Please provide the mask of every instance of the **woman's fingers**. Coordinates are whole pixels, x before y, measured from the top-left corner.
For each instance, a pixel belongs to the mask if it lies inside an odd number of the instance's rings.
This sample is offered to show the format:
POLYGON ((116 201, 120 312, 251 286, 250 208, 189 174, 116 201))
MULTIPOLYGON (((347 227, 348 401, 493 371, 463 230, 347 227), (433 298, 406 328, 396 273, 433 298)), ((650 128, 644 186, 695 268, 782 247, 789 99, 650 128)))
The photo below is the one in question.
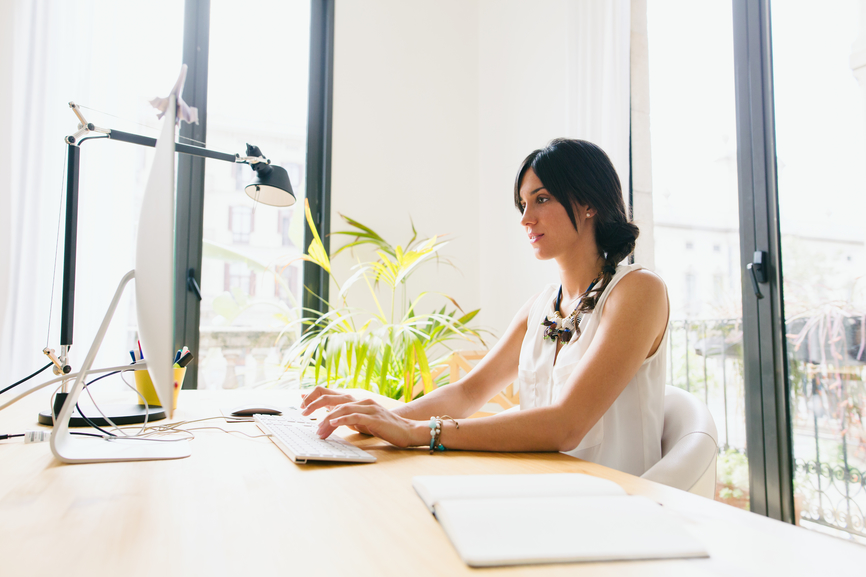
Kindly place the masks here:
POLYGON ((338 426, 348 426, 371 434, 400 447, 407 447, 426 442, 419 436, 427 433, 427 427, 423 428, 416 422, 405 419, 382 407, 374 402, 364 400, 359 402, 343 404, 332 411, 327 417, 323 418, 318 428, 317 433, 320 438, 327 438, 338 426))
POLYGON ((325 387, 317 386, 309 392, 302 395, 301 404, 301 408, 305 408, 306 404, 316 399, 324 394, 328 394, 329 392, 325 387))
POLYGON ((325 387, 318 386, 303 398, 301 403, 302 415, 309 415, 320 408, 325 407, 331 407, 355 401, 354 397, 348 394, 325 388, 325 387))
POLYGON ((322 438, 326 438, 339 426, 344 423, 337 424, 336 421, 342 417, 355 413, 372 414, 376 413, 382 408, 378 405, 361 402, 354 402, 340 405, 320 421, 317 433, 322 438))

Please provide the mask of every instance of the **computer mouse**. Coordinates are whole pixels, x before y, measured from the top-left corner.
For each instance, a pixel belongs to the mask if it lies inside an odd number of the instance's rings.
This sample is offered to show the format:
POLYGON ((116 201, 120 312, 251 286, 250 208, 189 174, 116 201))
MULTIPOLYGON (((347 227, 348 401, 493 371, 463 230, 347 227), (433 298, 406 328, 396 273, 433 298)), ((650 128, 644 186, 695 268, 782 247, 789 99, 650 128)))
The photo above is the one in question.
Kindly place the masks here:
POLYGON ((241 405, 231 410, 231 415, 238 417, 249 417, 255 414, 278 415, 282 415, 282 410, 266 404, 260 403, 250 403, 241 405))

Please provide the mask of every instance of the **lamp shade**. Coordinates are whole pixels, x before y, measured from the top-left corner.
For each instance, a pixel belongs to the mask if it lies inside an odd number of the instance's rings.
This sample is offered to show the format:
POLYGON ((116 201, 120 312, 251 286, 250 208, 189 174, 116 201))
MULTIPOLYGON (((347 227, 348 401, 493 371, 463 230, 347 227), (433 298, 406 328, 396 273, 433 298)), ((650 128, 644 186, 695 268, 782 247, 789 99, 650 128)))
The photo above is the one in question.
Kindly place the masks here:
POLYGON ((271 206, 280 207, 292 206, 296 201, 288 173, 284 168, 263 163, 257 163, 252 166, 255 172, 254 180, 245 187, 246 194, 254 200, 271 206))

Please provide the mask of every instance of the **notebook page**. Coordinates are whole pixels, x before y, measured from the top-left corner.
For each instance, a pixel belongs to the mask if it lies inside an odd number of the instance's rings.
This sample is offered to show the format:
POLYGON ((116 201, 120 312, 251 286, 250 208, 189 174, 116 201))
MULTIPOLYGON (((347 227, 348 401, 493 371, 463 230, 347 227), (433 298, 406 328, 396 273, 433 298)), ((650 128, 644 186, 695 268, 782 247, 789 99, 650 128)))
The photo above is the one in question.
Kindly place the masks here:
POLYGON ((550 563, 702 557, 708 556, 706 549, 687 532, 675 516, 650 500, 639 496, 608 496, 604 497, 580 497, 456 500, 444 500, 436 503, 435 511, 436 516, 463 561, 473 567, 550 563))

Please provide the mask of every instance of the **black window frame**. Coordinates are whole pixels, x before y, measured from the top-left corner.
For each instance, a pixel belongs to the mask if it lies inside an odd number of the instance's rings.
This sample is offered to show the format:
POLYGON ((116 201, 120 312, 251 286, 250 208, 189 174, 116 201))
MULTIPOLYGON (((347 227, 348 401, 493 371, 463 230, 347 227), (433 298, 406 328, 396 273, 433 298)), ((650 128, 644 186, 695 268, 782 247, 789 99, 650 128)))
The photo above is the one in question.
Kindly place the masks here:
POLYGON ((794 523, 793 463, 786 341, 784 327, 783 282, 777 179, 770 0, 733 0, 734 50, 740 218, 745 381, 747 432, 747 451, 750 473, 750 507, 753 512, 790 523, 794 523), (767 283, 760 283, 761 297, 756 294, 748 265, 753 262, 756 251, 764 252, 763 264, 767 283))

